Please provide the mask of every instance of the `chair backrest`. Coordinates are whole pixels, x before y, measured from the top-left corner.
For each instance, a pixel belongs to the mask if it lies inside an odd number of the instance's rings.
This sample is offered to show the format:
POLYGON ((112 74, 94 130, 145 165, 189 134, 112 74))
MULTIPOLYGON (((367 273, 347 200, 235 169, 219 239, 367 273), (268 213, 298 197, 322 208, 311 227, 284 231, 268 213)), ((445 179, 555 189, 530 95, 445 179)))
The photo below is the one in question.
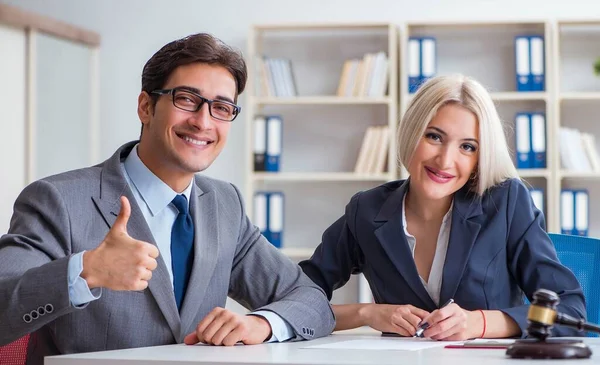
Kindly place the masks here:
POLYGON ((582 288, 586 299, 587 315, 587 321, 599 324, 600 315, 600 239, 580 236, 576 236, 557 234, 549 234, 550 237, 556 249, 558 257, 561 263, 567 267, 574 273, 582 288))
POLYGON ((27 352, 27 348, 30 336, 27 335, 9 344, 4 346, 0 346, 0 365, 25 365, 27 352))

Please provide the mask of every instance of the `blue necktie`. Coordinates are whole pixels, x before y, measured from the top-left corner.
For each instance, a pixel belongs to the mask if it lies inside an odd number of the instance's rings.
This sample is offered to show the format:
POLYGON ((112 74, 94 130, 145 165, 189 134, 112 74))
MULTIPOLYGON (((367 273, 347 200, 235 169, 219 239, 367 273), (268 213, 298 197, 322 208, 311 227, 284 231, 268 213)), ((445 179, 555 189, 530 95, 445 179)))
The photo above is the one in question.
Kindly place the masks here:
POLYGON ((177 195, 172 201, 179 212, 172 227, 171 238, 171 251, 174 292, 178 310, 181 311, 181 307, 186 290, 192 267, 193 259, 194 226, 192 218, 189 212, 189 207, 187 199, 184 195, 177 195))

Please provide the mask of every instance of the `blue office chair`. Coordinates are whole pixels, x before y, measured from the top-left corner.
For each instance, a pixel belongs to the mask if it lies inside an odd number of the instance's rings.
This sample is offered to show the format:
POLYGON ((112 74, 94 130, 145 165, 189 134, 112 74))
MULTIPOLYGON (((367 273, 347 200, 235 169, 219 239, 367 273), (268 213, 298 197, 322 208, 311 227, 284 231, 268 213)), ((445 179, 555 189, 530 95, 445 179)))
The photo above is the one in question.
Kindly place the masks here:
MULTIPOLYGON (((557 234, 549 234, 550 237, 556 249, 560 262, 571 270, 579 281, 586 299, 587 315, 587 321, 598 324, 600 319, 600 239, 587 237, 557 234)), ((591 334, 589 336, 596 336, 591 334)))

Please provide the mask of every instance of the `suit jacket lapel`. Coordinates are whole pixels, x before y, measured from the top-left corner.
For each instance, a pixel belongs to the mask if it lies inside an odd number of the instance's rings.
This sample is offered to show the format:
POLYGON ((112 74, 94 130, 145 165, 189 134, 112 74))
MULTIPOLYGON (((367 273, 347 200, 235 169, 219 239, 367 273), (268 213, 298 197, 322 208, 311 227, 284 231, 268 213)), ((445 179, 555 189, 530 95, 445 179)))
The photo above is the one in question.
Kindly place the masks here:
POLYGON ((427 292, 421 281, 409 246, 405 235, 401 217, 402 201, 404 196, 408 189, 409 180, 407 180, 386 200, 374 221, 385 222, 379 228, 375 230, 375 234, 390 259, 398 271, 406 281, 409 287, 423 302, 423 308, 435 309, 437 307, 427 292))
MULTIPOLYGON (((126 158, 133 147, 138 142, 132 142, 123 146, 108 160, 104 163, 101 175, 100 192, 99 197, 91 197, 110 228, 113 224, 120 210, 120 196, 124 195, 128 198, 132 211, 127 227, 129 236, 156 245, 154 238, 132 193, 122 173, 120 164, 122 159, 126 158)), ((176 340, 179 340, 181 329, 181 322, 174 297, 172 284, 170 280, 167 268, 161 255, 157 260, 158 264, 149 283, 149 288, 168 324, 176 340)))
POLYGON ((440 303, 444 303, 455 295, 470 257, 471 251, 481 227, 479 223, 473 222, 472 218, 482 214, 481 199, 468 192, 468 188, 464 187, 455 194, 451 229, 445 262, 442 277, 442 285, 440 295, 440 303))
POLYGON ((190 205, 190 209, 194 222, 195 227, 194 244, 194 257, 192 271, 182 306, 181 315, 182 323, 186 325, 182 329, 181 339, 188 333, 193 332, 196 325, 195 319, 205 296, 216 265, 218 255, 219 243, 218 224, 212 217, 218 217, 216 201, 214 192, 203 192, 197 184, 195 184, 192 191, 190 205))

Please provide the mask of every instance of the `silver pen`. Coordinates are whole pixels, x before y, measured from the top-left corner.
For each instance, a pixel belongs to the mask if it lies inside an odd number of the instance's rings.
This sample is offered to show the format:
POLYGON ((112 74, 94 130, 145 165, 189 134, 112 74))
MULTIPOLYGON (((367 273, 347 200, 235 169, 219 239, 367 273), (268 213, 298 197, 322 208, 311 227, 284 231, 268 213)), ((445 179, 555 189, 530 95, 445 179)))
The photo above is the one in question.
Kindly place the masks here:
MULTIPOLYGON (((423 332, 427 329, 429 328, 429 324, 426 321, 425 323, 420 323, 414 336, 415 337, 423 337, 423 332)), ((451 297, 444 305, 443 305, 438 309, 441 309, 455 302, 454 301, 451 297)))

